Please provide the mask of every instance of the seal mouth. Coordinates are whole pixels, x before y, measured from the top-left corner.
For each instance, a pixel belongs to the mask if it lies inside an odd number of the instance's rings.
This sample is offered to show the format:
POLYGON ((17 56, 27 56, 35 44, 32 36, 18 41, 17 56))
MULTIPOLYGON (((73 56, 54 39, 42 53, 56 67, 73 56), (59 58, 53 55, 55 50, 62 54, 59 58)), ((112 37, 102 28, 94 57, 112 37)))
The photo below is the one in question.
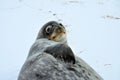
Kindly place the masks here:
POLYGON ((66 39, 66 32, 65 28, 64 28, 60 26, 58 26, 55 30, 54 28, 54 32, 51 34, 50 39, 51 40, 52 40, 56 41, 61 42, 65 39, 66 39))

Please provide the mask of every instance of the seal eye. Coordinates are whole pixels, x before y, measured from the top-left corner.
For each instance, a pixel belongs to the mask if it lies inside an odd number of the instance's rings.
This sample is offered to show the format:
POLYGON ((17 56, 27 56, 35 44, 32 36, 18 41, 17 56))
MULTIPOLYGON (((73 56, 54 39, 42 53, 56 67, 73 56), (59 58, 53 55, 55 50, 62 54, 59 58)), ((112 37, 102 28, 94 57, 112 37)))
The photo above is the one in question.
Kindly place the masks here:
POLYGON ((59 24, 60 26, 64 26, 60 23, 59 24))
POLYGON ((52 27, 53 26, 48 26, 46 29, 46 33, 49 34, 50 34, 52 27))
POLYGON ((60 22, 59 24, 60 26, 64 28, 65 28, 60 22))

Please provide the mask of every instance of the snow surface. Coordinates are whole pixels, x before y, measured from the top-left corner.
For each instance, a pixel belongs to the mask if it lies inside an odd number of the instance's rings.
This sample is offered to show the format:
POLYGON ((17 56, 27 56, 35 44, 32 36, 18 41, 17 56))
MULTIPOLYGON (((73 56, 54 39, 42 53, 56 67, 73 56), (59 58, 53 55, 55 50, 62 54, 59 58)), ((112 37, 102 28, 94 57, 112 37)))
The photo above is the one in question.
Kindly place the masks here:
POLYGON ((47 22, 53 20, 58 21, 64 24, 66 27, 68 34, 67 38, 68 38, 69 45, 70 45, 75 54, 82 58, 84 60, 91 66, 106 80, 120 80, 120 62, 119 64, 120 58, 120 0, 0 0, 0 37, 1 35, 0 42, 1 55, 0 58, 0 80, 17 80, 18 75, 21 68, 28 54, 28 52, 36 37, 38 32, 42 25, 43 25, 47 22))

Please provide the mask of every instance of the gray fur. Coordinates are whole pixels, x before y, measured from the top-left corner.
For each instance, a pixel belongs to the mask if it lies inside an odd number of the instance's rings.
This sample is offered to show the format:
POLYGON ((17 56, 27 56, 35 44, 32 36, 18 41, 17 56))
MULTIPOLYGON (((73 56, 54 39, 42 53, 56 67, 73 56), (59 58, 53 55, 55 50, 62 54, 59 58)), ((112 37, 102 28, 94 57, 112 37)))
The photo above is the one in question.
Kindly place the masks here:
POLYGON ((52 22, 49 22, 42 27, 35 42, 32 46, 29 52, 29 54, 21 70, 19 75, 18 80, 103 80, 94 70, 81 59, 77 57, 75 57, 71 49, 68 45, 61 42, 58 42, 46 39, 49 36, 45 35, 44 29, 45 31, 46 26, 53 24, 55 24, 57 26, 60 24, 54 21, 50 21, 52 22))
POLYGON ((74 64, 65 63, 62 61, 55 58, 51 55, 45 53, 39 52, 34 55, 29 57, 26 61, 22 68, 18 78, 18 80, 103 80, 92 68, 81 59, 77 57, 75 57, 76 59, 76 63, 74 64))

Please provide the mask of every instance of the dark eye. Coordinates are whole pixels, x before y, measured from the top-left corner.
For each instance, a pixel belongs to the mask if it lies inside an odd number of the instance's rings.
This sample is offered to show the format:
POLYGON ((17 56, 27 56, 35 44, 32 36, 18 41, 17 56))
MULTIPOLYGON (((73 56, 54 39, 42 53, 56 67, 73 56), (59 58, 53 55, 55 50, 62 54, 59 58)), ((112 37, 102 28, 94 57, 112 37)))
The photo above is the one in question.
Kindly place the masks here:
POLYGON ((46 32, 48 35, 51 31, 52 26, 48 26, 46 29, 46 32))
POLYGON ((60 22, 59 25, 63 27, 64 28, 65 28, 60 22))
POLYGON ((64 26, 60 23, 59 24, 60 26, 64 26))

